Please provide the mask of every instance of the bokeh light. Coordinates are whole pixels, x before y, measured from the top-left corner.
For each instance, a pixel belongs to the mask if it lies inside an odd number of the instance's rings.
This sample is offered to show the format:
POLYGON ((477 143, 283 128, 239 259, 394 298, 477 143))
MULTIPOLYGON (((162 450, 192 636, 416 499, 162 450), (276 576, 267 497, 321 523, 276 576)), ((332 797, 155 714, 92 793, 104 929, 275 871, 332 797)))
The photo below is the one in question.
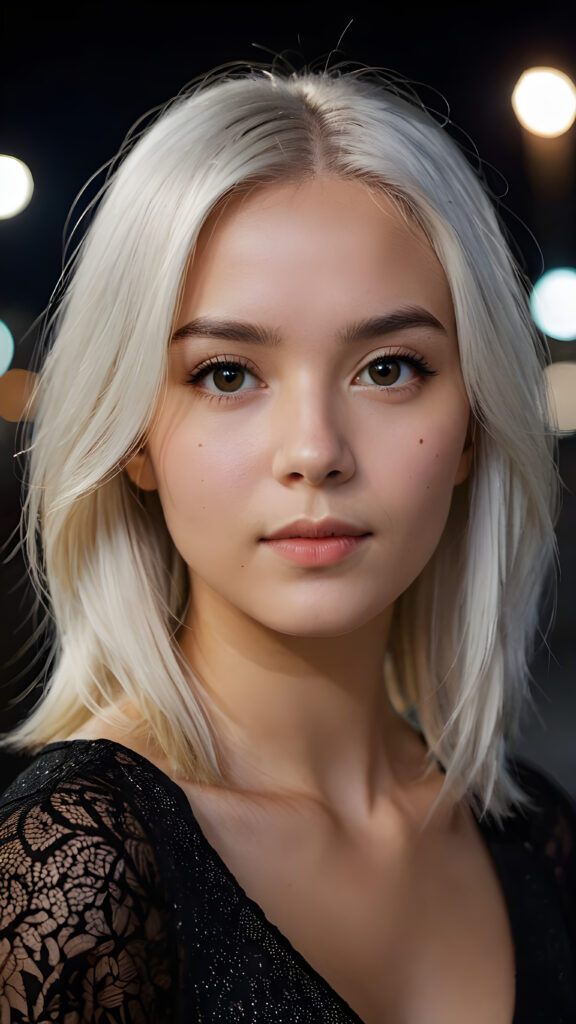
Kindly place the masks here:
POLYGON ((33 193, 34 185, 32 175, 27 165, 15 157, 1 154, 0 159, 0 219, 6 219, 14 216, 23 210, 29 203, 33 193))
POLYGON ((517 118, 524 127, 535 134, 547 137, 554 137, 562 134, 568 130, 576 118, 576 87, 567 75, 553 68, 535 67, 524 72, 519 78, 512 95, 512 104, 517 118))
POLYGON ((538 327, 549 337, 564 341, 576 339, 576 269, 565 267, 551 270, 542 275, 535 284, 530 299, 532 315, 538 327))
POLYGON ((549 410, 552 425, 561 432, 576 431, 576 362, 557 362, 545 367, 549 410))
POLYGON ((10 422, 17 422, 24 418, 33 420, 35 402, 28 404, 33 394, 36 385, 37 377, 35 373, 22 369, 11 369, 0 377, 0 418, 10 422))
POLYGON ((0 377, 7 371, 11 364, 14 353, 14 342, 12 334, 10 330, 4 321, 0 320, 0 377))

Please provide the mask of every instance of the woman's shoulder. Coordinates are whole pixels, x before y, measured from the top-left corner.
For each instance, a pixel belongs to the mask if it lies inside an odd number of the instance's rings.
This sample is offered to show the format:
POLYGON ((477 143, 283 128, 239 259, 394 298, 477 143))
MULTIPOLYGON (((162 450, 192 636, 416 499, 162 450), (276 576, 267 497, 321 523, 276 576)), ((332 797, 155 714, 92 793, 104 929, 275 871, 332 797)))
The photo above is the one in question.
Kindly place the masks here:
POLYGON ((551 774, 541 767, 522 759, 513 762, 513 773, 521 789, 528 799, 528 805, 525 811, 519 812, 524 824, 525 840, 559 862, 572 861, 576 855, 576 801, 551 774))
POLYGON ((122 874, 123 884, 150 900, 155 888, 161 888, 164 826, 167 812, 178 813, 177 793, 168 792, 159 772, 143 758, 117 744, 104 740, 54 742, 45 747, 0 796, 0 887, 5 892, 16 885, 31 892, 56 881, 69 889, 74 877, 89 877, 91 886, 107 886, 122 874))
POLYGON ((576 915, 576 803, 572 796, 550 775, 541 768, 521 760, 516 765, 516 773, 520 786, 529 798, 530 808, 525 815, 525 844, 538 857, 546 862, 564 891, 576 915))
POLYGON ((158 863, 165 857, 165 837, 174 824, 189 812, 189 806, 182 791, 152 763, 140 754, 109 739, 75 740, 52 743, 43 748, 28 766, 0 796, 0 864, 15 840, 26 848, 26 862, 44 861, 51 850, 88 845, 114 850, 126 860, 127 856, 137 857, 140 868, 149 879, 161 873, 158 863))
POLYGON ((49 744, 0 797, 0 1003, 9 1004, 11 1021, 60 1019, 83 1020, 85 1007, 133 1006, 135 1021, 168 1020, 170 980, 169 959, 174 941, 155 844, 139 803, 130 790, 138 785, 136 759, 104 742, 49 744))
MULTIPOLYGON (((41 811, 62 828, 78 831, 86 828, 89 832, 98 824, 109 835, 124 828, 139 831, 137 819, 147 818, 146 811, 157 799, 159 791, 170 789, 171 783, 145 758, 120 744, 104 739, 53 742, 43 748, 0 796, 0 828, 14 817, 36 815, 41 811)), ((178 803, 178 790, 176 786, 169 796, 178 803)))
POLYGON ((483 827, 493 852, 501 863, 507 865, 508 884, 514 890, 532 877, 546 880, 546 893, 556 893, 571 924, 573 940, 576 946, 576 803, 570 794, 544 769, 523 759, 516 759, 511 764, 512 774, 527 800, 523 806, 517 807, 498 827, 489 821, 483 827))
POLYGON ((493 843, 511 846, 519 846, 551 861, 576 869, 576 801, 551 774, 541 767, 525 759, 515 758, 509 764, 511 774, 524 800, 512 806, 508 814, 497 825, 489 812, 481 821, 482 828, 493 843))

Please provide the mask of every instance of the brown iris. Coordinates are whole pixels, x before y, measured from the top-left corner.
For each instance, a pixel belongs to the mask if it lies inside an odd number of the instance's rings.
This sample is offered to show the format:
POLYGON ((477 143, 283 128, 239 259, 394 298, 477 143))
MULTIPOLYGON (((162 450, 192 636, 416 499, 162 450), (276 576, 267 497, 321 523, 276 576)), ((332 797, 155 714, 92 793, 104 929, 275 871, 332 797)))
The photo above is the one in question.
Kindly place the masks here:
POLYGON ((244 381, 245 371, 238 367, 231 365, 220 367, 213 371, 213 379, 215 384, 218 389, 224 392, 233 392, 238 390, 244 381))
POLYGON ((381 358, 372 363, 369 368, 369 372, 372 379, 376 384, 385 386, 396 383, 400 376, 400 365, 398 360, 381 358))

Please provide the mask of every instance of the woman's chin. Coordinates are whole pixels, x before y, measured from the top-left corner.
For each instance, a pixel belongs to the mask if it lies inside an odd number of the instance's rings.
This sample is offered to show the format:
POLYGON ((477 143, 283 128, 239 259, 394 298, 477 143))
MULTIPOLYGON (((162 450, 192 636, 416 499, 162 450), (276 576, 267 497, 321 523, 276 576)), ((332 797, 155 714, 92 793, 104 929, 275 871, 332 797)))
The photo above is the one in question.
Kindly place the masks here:
POLYGON ((352 634, 376 619, 381 620, 377 627, 385 629, 385 621, 388 617, 387 610, 359 609, 355 614, 349 609, 344 612, 341 608, 337 611, 332 608, 326 608, 312 612, 295 614, 291 616, 287 614, 266 617, 262 624, 271 630, 280 634, 296 638, 309 639, 335 638, 352 634))

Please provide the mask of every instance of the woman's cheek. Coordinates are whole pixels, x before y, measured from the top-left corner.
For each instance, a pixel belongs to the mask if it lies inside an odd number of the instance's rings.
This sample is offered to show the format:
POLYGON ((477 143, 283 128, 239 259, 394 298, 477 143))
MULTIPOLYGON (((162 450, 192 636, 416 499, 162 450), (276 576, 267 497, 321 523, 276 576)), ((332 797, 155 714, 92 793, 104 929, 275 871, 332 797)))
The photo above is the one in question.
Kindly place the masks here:
POLYGON ((223 513, 229 513, 231 503, 239 498, 244 487, 248 486, 249 462, 246 451, 229 436, 220 440, 212 438, 207 442, 205 433, 186 430, 173 430, 159 447, 155 463, 159 494, 166 518, 176 523, 209 521, 223 513))

